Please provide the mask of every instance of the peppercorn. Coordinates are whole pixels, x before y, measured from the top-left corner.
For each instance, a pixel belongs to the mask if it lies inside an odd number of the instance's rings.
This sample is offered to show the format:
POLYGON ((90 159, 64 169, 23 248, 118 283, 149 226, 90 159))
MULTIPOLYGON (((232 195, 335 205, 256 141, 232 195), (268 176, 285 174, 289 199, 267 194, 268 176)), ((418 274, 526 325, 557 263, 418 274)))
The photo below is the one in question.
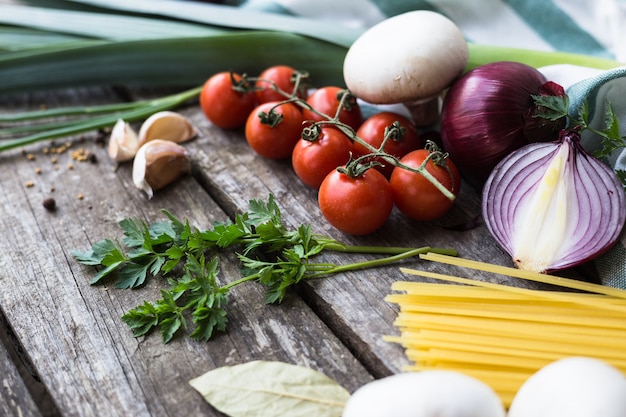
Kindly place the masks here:
POLYGON ((56 203, 55 199, 51 197, 48 197, 43 200, 43 206, 46 210, 51 211, 55 211, 56 209, 56 203))

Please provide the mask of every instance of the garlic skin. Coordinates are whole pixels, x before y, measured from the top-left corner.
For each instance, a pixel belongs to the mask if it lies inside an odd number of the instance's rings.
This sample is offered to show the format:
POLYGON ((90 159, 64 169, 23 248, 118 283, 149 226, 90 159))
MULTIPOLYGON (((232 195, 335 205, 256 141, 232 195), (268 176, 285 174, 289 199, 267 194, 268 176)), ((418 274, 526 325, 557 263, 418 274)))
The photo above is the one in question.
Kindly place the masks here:
POLYGON ((139 148, 139 139, 136 133, 130 125, 122 119, 118 119, 112 130, 108 144, 108 154, 111 159, 117 162, 124 162, 133 159, 139 148))
POLYGON ((152 140, 157 139, 167 140, 177 143, 182 143, 195 137, 197 134, 196 130, 187 118, 180 114, 172 111, 161 111, 151 115, 141 126, 138 134, 140 146, 152 140))
POLYGON ((132 178, 136 187, 142 190, 147 194, 148 198, 152 198, 155 191, 164 187, 170 184, 181 176, 191 172, 191 164, 189 156, 185 148, 175 142, 158 139, 154 139, 141 146, 137 152, 133 163, 132 178))

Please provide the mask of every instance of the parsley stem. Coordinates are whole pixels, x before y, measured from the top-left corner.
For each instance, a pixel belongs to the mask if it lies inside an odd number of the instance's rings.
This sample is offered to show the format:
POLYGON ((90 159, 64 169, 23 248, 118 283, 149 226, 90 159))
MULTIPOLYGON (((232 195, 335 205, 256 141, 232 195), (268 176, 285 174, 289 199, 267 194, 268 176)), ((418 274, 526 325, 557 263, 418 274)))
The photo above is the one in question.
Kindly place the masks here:
MULTIPOLYGON (((376 246, 346 245, 337 241, 325 243, 325 249, 346 253, 358 253, 381 254, 388 254, 395 255, 413 251, 417 249, 410 247, 392 247, 376 246)), ((442 254, 444 253, 453 256, 457 256, 457 251, 453 249, 441 248, 435 248, 425 247, 429 251, 442 254)), ((420 248, 421 250, 425 248, 420 248)))
POLYGON ((227 291, 233 287, 234 287, 240 284, 258 279, 258 275, 256 274, 251 274, 230 282, 218 288, 221 290, 227 291))
POLYGON ((343 272, 382 266, 404 259, 431 252, 432 253, 447 253, 455 257, 457 253, 454 249, 440 248, 432 248, 428 246, 405 251, 385 258, 371 260, 336 266, 326 270, 312 273, 307 275, 306 278, 318 278, 324 276, 343 272))

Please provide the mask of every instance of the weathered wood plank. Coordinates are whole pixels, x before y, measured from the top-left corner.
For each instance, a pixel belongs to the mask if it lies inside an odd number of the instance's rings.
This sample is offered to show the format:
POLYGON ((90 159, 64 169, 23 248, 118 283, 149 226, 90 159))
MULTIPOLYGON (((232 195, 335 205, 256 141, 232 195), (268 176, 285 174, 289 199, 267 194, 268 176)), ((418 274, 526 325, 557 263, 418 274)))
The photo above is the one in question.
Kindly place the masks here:
MULTIPOLYGON (((228 330, 207 344, 179 338, 164 346, 158 334, 135 339, 119 316, 144 301, 157 298, 162 283, 154 281, 138 291, 118 290, 109 285, 89 286, 94 270, 76 263, 69 251, 87 248, 98 239, 122 235, 116 222, 125 217, 138 216, 149 221, 163 218, 160 210, 164 208, 200 227, 226 219, 226 214, 189 176, 149 200, 132 185, 129 165, 116 170, 103 149, 87 140, 71 149, 81 146, 97 155, 98 164, 73 161, 69 152, 58 155, 56 165, 51 156, 42 154, 43 145, 28 147, 36 159, 30 160, 18 150, 0 155, 3 171, 12 173, 0 177, 0 228, 5 232, 0 247, 1 286, 0 303, 18 338, 64 416, 125 416, 218 415, 187 384, 187 380, 216 367, 256 359, 279 360, 319 369, 352 391, 373 378, 298 296, 290 296, 280 306, 264 306, 262 289, 253 284, 234 289, 228 309, 231 322, 228 330), (57 211, 49 212, 42 207, 42 199, 51 195, 56 199, 57 211)), ((40 104, 29 95, 25 98, 5 98, 0 108, 35 107, 40 104)), ((221 266, 223 280, 231 280, 238 276, 238 265, 234 258, 224 256, 221 266)), ((88 96, 70 97, 68 102, 93 103, 98 92, 90 91, 88 96)))
POLYGON ((7 347, 11 348, 11 342, 7 334, 6 323, 0 319, 0 405, 0 415, 8 416, 40 417, 42 416, 26 384, 9 353, 7 347))

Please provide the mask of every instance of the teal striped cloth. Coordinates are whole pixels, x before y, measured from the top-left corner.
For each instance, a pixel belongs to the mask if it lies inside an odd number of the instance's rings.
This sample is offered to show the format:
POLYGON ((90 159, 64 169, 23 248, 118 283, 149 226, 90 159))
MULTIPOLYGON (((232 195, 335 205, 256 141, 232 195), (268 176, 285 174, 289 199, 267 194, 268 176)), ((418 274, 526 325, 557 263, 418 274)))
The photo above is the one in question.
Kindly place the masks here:
MULTIPOLYGON (((560 51, 591 55, 626 62, 626 0, 419 0, 248 0, 228 2, 232 5, 335 22, 355 28, 367 28, 388 17, 408 11, 421 9, 435 11, 447 16, 459 26, 469 41, 482 44, 550 51, 560 51)), ((565 65, 540 68, 548 79, 565 86, 574 110, 586 101, 589 105, 593 126, 601 129, 604 122, 604 103, 607 98, 611 102, 620 121, 621 135, 626 135, 626 67, 608 71, 601 71, 565 65)), ((626 237, 622 239, 613 249, 594 262, 603 284, 626 289, 626 237)), ((617 168, 626 170, 626 152, 618 152, 607 162, 617 168)), ((586 137, 588 149, 592 147, 592 140, 586 137)))
POLYGON ((626 61, 626 0, 433 0, 429 1, 419 0, 247 0, 243 1, 229 0, 229 4, 285 14, 315 18, 355 27, 366 28, 390 16, 413 10, 421 9, 435 11, 447 16, 459 26, 469 41, 477 43, 543 50, 556 50, 586 54, 626 61))

